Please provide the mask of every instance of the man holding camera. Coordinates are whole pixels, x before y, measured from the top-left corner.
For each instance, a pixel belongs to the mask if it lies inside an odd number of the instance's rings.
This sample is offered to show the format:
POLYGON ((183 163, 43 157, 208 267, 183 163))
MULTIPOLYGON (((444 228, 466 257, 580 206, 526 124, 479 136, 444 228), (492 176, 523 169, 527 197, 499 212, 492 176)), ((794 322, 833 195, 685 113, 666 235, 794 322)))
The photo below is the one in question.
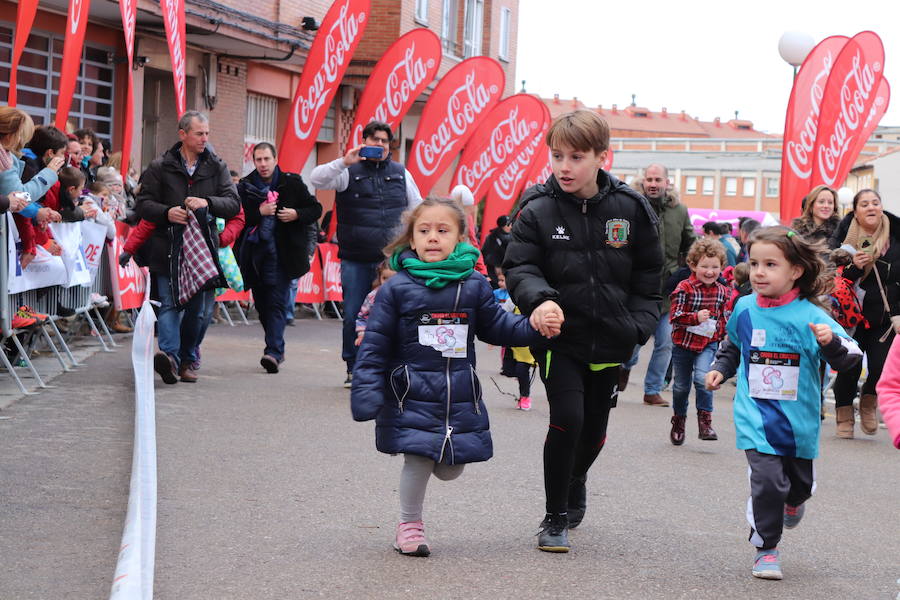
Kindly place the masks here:
POLYGON ((342 357, 347 366, 347 376, 343 386, 350 388, 352 371, 356 356, 355 318, 374 281, 377 266, 384 258, 382 251, 394 234, 404 210, 412 208, 421 202, 421 195, 409 172, 399 163, 391 160, 391 145, 393 134, 388 124, 372 120, 363 130, 363 144, 349 149, 343 157, 316 167, 311 173, 310 182, 315 189, 336 189, 335 207, 344 310, 342 357))

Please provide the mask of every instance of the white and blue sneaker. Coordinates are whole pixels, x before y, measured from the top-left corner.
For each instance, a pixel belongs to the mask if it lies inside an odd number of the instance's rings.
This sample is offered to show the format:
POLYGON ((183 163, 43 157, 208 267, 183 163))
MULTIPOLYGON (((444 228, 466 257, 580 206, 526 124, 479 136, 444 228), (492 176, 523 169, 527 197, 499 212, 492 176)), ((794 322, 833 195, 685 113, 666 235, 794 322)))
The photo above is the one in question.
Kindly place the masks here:
POLYGON ((758 578, 774 580, 780 580, 784 578, 781 570, 778 551, 774 549, 758 550, 752 570, 752 575, 758 578))
POLYGON ((784 505, 784 513, 783 524, 785 529, 792 529, 796 527, 802 519, 805 512, 805 503, 798 506, 791 506, 787 504, 784 505))

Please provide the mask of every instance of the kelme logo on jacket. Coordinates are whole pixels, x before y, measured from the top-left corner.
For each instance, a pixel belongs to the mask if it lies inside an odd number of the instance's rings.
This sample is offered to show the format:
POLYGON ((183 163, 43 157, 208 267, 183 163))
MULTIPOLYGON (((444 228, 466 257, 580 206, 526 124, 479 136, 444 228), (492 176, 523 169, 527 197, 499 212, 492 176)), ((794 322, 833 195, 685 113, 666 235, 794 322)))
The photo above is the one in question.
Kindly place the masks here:
POLYGON ((566 234, 565 227, 563 226, 556 226, 556 233, 550 236, 554 240, 563 240, 570 241, 570 236, 566 234))
POLYGON ((627 245, 630 227, 629 221, 622 219, 611 219, 606 222, 606 242, 610 247, 619 248, 627 245))

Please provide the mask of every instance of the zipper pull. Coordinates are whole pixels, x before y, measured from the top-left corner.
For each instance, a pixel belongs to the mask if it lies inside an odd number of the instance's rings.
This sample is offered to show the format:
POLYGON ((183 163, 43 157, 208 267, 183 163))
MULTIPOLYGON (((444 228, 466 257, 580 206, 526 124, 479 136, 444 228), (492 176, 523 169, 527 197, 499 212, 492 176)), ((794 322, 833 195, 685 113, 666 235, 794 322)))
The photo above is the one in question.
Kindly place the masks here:
POLYGON ((445 436, 445 440, 449 440, 452 432, 453 431, 453 427, 448 425, 447 427, 447 431, 445 436))
POLYGON ((585 199, 583 200, 582 209, 582 213, 585 214, 586 214, 587 210, 587 200, 585 199))

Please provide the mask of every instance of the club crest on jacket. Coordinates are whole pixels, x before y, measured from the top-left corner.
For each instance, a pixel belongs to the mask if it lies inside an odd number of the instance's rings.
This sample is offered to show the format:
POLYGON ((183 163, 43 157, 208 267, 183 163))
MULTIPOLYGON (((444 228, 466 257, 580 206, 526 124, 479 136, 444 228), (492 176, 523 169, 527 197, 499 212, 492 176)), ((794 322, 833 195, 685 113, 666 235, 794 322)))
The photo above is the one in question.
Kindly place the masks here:
POLYGON ((615 248, 620 248, 627 245, 630 228, 630 222, 624 219, 611 219, 606 222, 606 244, 615 248))

